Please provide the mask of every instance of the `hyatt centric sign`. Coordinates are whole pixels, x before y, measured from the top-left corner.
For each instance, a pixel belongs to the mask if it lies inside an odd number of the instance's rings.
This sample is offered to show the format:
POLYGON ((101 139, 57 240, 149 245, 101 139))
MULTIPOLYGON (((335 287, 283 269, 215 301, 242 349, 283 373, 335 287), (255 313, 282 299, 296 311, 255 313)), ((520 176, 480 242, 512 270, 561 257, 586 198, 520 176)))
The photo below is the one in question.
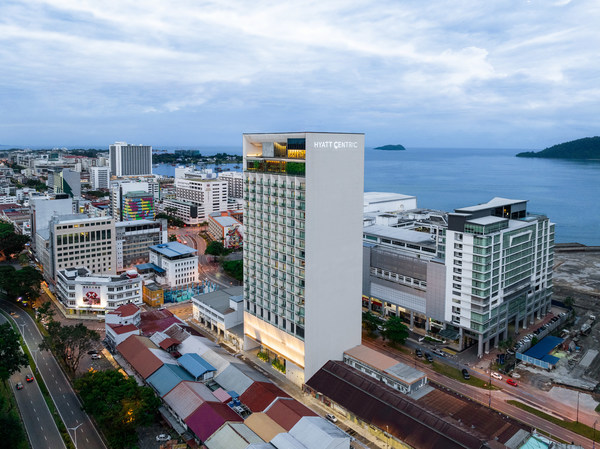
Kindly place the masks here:
POLYGON ((337 150, 344 149, 349 149, 358 148, 358 142, 346 141, 314 141, 313 144, 313 148, 317 149, 333 149, 337 150))

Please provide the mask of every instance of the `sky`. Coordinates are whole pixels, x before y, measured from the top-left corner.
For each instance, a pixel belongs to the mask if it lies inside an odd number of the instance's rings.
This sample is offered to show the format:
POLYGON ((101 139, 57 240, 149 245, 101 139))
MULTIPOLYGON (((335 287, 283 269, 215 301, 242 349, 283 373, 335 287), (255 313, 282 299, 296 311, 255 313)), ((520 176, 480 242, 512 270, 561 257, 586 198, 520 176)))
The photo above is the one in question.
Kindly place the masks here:
POLYGON ((451 0, 337 1, 135 0, 0 0, 0 146, 105 147, 116 141, 160 146, 238 146, 243 132, 323 131, 366 133, 366 146, 401 144, 408 147, 441 147, 541 149, 562 142, 599 134, 600 81, 600 3, 596 0, 535 0, 487 1, 451 0))

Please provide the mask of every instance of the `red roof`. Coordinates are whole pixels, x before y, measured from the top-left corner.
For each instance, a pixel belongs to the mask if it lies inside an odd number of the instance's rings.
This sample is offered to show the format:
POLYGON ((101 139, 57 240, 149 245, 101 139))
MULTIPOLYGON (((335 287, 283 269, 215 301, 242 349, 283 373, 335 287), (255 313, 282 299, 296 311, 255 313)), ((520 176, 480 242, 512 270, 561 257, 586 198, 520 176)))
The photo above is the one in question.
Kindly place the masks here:
POLYGON ((205 402, 193 413, 184 421, 187 425, 201 441, 205 441, 224 424, 231 421, 240 422, 244 420, 228 406, 219 402, 205 402))
POLYGON ((145 379, 151 375, 163 365, 163 362, 150 351, 149 348, 156 348, 149 338, 135 335, 131 335, 116 347, 116 348, 132 367, 145 379))
POLYGON ((162 349, 166 350, 170 347, 174 345, 178 345, 182 343, 176 339, 170 337, 163 340, 159 343, 159 345, 162 349))
POLYGON ((131 324, 124 325, 114 324, 110 324, 109 322, 108 326, 117 334, 120 335, 125 333, 134 331, 138 331, 138 329, 135 325, 131 324))
POLYGON ((318 416, 317 414, 294 399, 288 398, 277 398, 264 412, 274 421, 287 431, 290 431, 295 424, 304 416, 318 416))
POLYGON ((158 310, 142 312, 141 317, 140 327, 144 335, 151 335, 155 333, 164 331, 174 323, 183 324, 181 320, 175 316, 167 309, 160 309, 158 310))
POLYGON ((271 382, 260 382, 256 381, 240 396, 240 401, 248 407, 253 412, 262 412, 278 397, 282 397, 289 398, 290 396, 271 382))
POLYGON ((140 309, 137 305, 130 303, 119 306, 117 309, 108 313, 113 314, 120 315, 121 317, 125 317, 132 316, 140 310, 140 309))
POLYGON ((11 203, 7 204, 0 204, 0 211, 6 210, 8 209, 23 208, 23 206, 15 203, 11 203))

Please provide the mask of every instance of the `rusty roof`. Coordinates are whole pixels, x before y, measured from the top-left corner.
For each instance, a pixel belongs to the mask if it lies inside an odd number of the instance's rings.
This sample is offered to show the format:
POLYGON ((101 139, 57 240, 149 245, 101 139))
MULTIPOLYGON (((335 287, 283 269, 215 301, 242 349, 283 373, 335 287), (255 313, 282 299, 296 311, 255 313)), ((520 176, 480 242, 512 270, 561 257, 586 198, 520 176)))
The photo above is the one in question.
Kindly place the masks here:
POLYGON ((151 342, 149 338, 136 335, 132 335, 125 340, 116 347, 116 348, 132 367, 145 379, 147 378, 162 366, 163 362, 150 351, 150 348, 157 349, 156 345, 151 342))
POLYGON ((259 382, 257 381, 252 384, 240 397, 241 402, 247 406, 253 412, 262 412, 278 397, 284 397, 289 398, 290 396, 271 382, 259 382))
POLYGON ((277 398, 264 412, 279 425, 288 431, 304 416, 318 416, 317 414, 296 400, 291 398, 277 398))

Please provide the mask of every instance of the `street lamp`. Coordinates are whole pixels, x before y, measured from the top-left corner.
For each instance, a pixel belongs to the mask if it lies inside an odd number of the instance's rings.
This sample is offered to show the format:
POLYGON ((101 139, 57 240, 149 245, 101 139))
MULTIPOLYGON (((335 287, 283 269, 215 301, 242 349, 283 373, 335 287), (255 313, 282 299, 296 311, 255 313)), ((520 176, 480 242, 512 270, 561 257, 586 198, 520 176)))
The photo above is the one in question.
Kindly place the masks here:
POLYGON ((595 444, 596 426, 598 422, 598 420, 596 420, 593 425, 593 444, 592 449, 595 449, 595 444))
POLYGON ((67 430, 73 430, 74 440, 75 449, 77 449, 76 436, 76 432, 79 427, 83 425, 83 423, 80 423, 78 426, 74 427, 71 428, 67 427, 67 430))
POLYGON ((577 407, 576 418, 576 422, 578 422, 579 412, 579 405, 580 393, 578 390, 577 395, 577 407))

